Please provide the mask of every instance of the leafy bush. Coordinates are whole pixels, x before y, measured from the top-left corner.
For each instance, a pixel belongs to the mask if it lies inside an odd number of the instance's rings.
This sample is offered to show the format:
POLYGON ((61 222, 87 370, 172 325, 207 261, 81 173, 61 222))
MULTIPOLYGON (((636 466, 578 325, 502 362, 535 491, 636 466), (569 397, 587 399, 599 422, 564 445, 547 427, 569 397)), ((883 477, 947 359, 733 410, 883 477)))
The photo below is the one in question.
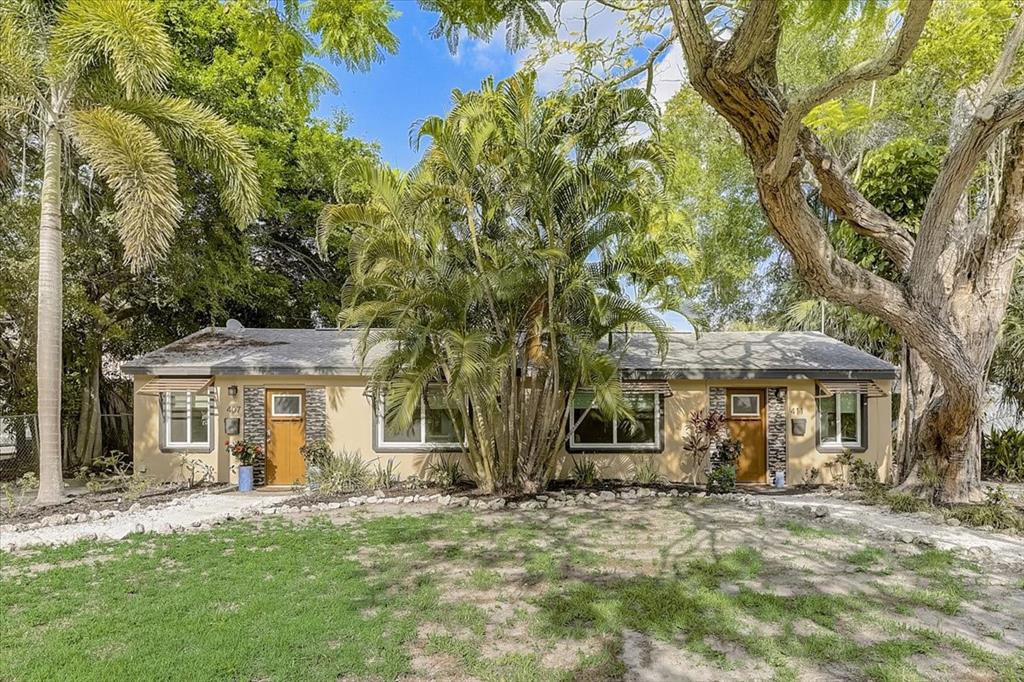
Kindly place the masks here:
POLYGON ((827 465, 832 475, 833 482, 845 488, 850 482, 850 478, 849 474, 851 466, 855 460, 853 452, 849 449, 845 449, 833 459, 827 465))
POLYGON ((1024 515, 1015 511, 1009 503, 1009 496, 1001 486, 986 490, 986 499, 983 504, 975 505, 958 505, 947 511, 948 516, 959 519, 962 523, 973 526, 989 526, 1002 530, 1015 530, 1024 532, 1024 515))
POLYGON ((816 467, 812 467, 805 471, 801 483, 802 486, 806 487, 810 487, 814 485, 819 481, 820 473, 820 469, 816 467))
POLYGON ((849 472, 850 482, 857 488, 861 490, 868 490, 876 487, 880 485, 878 478, 878 466, 863 459, 853 459, 853 461, 849 468, 849 472))
POLYGON ((31 503, 33 499, 33 493, 39 488, 39 478, 34 472, 27 472, 14 482, 8 482, 0 483, 0 493, 3 497, 4 509, 8 514, 12 514, 19 509, 31 503))
POLYGON ((903 492, 890 492, 884 497, 885 501, 890 507, 892 511, 900 513, 911 513, 924 510, 930 506, 929 502, 911 493, 903 492))
POLYGON ((742 452, 742 444, 739 440, 731 438, 724 438, 720 444, 717 453, 721 462, 730 466, 735 466, 742 452))
POLYGON ((721 465, 714 468, 708 476, 707 489, 707 493, 725 493, 733 491, 736 485, 736 472, 734 467, 730 465, 721 465))
POLYGON ((722 413, 712 411, 696 410, 690 412, 688 416, 688 423, 683 450, 689 458, 689 464, 693 483, 696 484, 698 472, 703 470, 712 445, 718 441, 725 417, 722 413))
POLYGON ((600 473, 596 462, 590 459, 577 460, 573 457, 573 470, 571 476, 572 480, 577 487, 587 488, 595 486, 600 479, 600 473))
POLYGON ((661 483, 665 480, 661 474, 656 460, 651 458, 645 458, 634 464, 632 472, 632 481, 637 484, 644 485, 653 485, 661 483))
POLYGON ((372 477, 372 484, 374 488, 389 489, 397 485, 400 479, 397 471, 398 467, 394 459, 388 459, 386 464, 382 464, 378 461, 375 465, 372 477))
POLYGON ((300 447, 300 453, 305 461, 307 468, 313 467, 320 468, 324 463, 333 458, 334 454, 328 442, 324 439, 318 439, 300 447))
POLYGON ((441 456, 433 460, 427 470, 427 479, 434 485, 446 490, 457 488, 472 482, 464 472, 458 458, 454 456, 441 456))
POLYGON ((982 475, 987 478, 1015 482, 1024 482, 1024 431, 1012 428, 985 435, 983 440, 982 453, 982 475))
POLYGON ((363 460, 359 451, 350 452, 343 450, 337 454, 332 454, 325 459, 319 461, 319 465, 307 469, 307 478, 318 487, 319 491, 324 494, 341 494, 368 490, 372 482, 372 475, 369 462, 363 460))

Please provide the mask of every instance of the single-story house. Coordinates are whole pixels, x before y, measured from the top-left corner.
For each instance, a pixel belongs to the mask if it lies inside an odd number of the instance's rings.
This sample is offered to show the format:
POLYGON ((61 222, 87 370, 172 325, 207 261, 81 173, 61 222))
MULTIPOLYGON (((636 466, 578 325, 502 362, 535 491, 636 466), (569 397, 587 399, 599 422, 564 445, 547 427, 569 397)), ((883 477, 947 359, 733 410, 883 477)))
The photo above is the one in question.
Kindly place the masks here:
MULTIPOLYGON (((815 481, 830 481, 829 463, 846 448, 887 470, 892 450, 891 392, 898 371, 893 365, 818 332, 680 332, 670 333, 667 352, 662 355, 652 334, 632 334, 613 341, 620 350, 620 375, 637 422, 617 424, 588 409, 590 397, 579 394, 558 473, 568 475, 573 459, 593 458, 606 478, 628 478, 631 466, 652 457, 665 478, 677 481, 688 480, 692 471, 683 450, 691 411, 712 409, 726 416, 728 431, 744 444, 736 472, 740 481, 767 484, 781 470, 788 484, 800 483, 819 470, 815 481)), ((183 462, 199 460, 219 482, 237 478, 225 443, 239 437, 264 443, 267 456, 255 466, 256 485, 289 485, 305 479, 301 445, 323 438, 336 450, 360 454, 365 460, 394 461, 401 475, 423 475, 436 453, 459 452, 460 446, 447 411, 429 390, 423 398, 419 419, 402 431, 383 420, 381 405, 385 397, 368 391, 368 370, 383 351, 377 348, 361 363, 358 351, 358 332, 333 329, 247 329, 232 319, 226 327, 209 327, 123 365, 134 380, 134 455, 136 471, 155 479, 174 480, 184 476, 183 462)))

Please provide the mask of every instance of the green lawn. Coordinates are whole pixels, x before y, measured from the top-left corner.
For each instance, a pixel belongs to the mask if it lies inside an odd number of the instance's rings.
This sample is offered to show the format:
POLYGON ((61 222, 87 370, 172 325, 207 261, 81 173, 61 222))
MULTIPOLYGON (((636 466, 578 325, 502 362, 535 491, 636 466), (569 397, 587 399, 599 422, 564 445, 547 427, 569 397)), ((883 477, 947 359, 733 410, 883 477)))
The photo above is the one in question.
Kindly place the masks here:
POLYGON ((786 679, 839 675, 854 679, 904 680, 952 675, 965 669, 987 673, 992 679, 1022 679, 1024 663, 1013 625, 1024 613, 1024 594, 1016 577, 990 575, 944 551, 876 547, 863 540, 777 518, 759 519, 721 503, 677 502, 672 508, 498 513, 479 517, 466 511, 389 517, 367 512, 341 515, 338 524, 321 518, 298 522, 235 523, 207 533, 135 538, 117 545, 81 545, 2 557, 0 679, 29 680, 185 679, 312 680, 401 678, 525 680, 622 678, 630 666, 658 663, 706 670, 715 679, 786 679))

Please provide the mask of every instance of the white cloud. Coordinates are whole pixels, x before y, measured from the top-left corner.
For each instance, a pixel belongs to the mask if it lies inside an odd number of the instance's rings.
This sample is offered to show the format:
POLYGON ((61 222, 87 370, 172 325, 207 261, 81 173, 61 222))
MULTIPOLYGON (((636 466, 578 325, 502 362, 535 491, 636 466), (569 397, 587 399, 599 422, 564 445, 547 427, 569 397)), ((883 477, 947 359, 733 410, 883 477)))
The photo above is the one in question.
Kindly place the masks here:
POLYGON ((652 86, 652 98, 663 108, 676 92, 687 83, 686 66, 681 44, 676 40, 656 64, 652 86))

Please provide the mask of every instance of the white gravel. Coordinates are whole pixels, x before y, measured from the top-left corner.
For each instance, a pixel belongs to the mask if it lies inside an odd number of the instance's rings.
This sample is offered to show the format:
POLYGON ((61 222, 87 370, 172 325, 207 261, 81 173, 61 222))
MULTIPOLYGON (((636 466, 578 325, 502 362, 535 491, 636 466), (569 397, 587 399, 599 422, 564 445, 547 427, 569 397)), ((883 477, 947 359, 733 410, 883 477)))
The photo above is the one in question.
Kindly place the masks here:
POLYGON ((781 508, 813 505, 827 508, 832 519, 891 534, 898 538, 907 535, 922 535, 938 548, 965 551, 981 551, 998 560, 1018 562, 1024 562, 1024 539, 1004 534, 993 533, 962 526, 955 527, 939 524, 927 519, 910 514, 894 513, 880 507, 860 504, 823 495, 805 494, 793 496, 782 496, 770 498, 781 508))
POLYGON ((234 492, 217 494, 198 494, 175 499, 163 504, 120 513, 110 518, 40 528, 22 531, 5 531, 0 538, 0 549, 11 550, 41 545, 60 545, 72 543, 82 539, 121 540, 133 533, 153 532, 164 533, 207 526, 267 508, 293 496, 293 493, 261 493, 255 494, 234 492))

